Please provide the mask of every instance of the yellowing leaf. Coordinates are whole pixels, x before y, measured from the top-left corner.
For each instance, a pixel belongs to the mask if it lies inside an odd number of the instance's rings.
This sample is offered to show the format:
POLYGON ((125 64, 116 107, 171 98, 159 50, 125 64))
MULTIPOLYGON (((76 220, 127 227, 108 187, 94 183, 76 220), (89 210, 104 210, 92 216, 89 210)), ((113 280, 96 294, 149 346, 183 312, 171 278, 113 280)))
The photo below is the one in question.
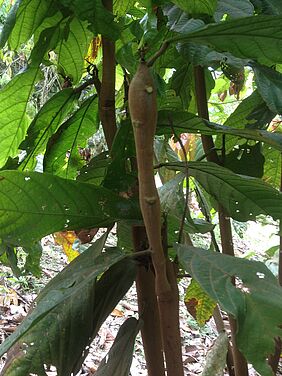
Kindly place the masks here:
POLYGON ((87 54, 85 60, 90 64, 94 64, 96 58, 99 50, 101 46, 101 38, 102 37, 98 36, 94 38, 93 38, 91 42, 90 43, 87 54))
POLYGON ((56 244, 63 246, 63 250, 67 257, 69 262, 70 262, 74 259, 79 255, 78 251, 73 249, 72 247, 74 242, 77 238, 77 237, 74 231, 65 231, 61 232, 55 232, 54 237, 56 244))
POLYGON ((204 291, 198 283, 194 280, 192 280, 188 288, 187 288, 184 300, 186 307, 188 311, 195 319, 199 325, 204 325, 211 317, 215 308, 216 304, 204 291))

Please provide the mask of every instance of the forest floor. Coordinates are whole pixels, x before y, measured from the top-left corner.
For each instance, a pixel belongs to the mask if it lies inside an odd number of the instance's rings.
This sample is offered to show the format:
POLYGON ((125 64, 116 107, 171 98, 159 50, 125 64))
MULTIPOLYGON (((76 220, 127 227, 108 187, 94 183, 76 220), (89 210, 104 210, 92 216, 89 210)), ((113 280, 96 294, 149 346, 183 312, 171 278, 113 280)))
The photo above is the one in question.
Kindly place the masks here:
MULTIPOLYGON (((60 246, 55 245, 51 237, 43 238, 43 253, 41 261, 42 277, 38 279, 32 276, 14 277, 9 267, 0 266, 0 341, 3 342, 17 327, 27 313, 32 302, 43 287, 61 270, 67 265, 67 259, 60 246)), ((194 376, 200 375, 203 369, 207 352, 212 346, 217 335, 216 327, 213 318, 201 328, 188 312, 183 301, 186 289, 189 282, 185 277, 179 284, 180 299, 180 326, 182 341, 182 349, 185 375, 194 376)), ((133 286, 104 323, 92 344, 88 355, 78 376, 93 376, 101 361, 106 355, 109 350, 122 323, 129 317, 138 317, 137 300, 135 285, 133 286)), ((277 237, 273 235, 273 229, 265 226, 259 228, 252 225, 248 230, 244 229, 244 235, 241 239, 238 235, 235 241, 235 250, 238 255, 263 259, 263 250, 277 244, 277 237)), ((136 341, 134 354, 131 369, 131 376, 143 376, 147 375, 141 338, 140 334, 136 341)), ((47 376, 56 376, 56 371, 50 369, 47 376)), ((4 367, 5 355, 0 362, 0 370, 4 367)), ((257 372, 250 368, 250 376, 256 376, 257 372)))

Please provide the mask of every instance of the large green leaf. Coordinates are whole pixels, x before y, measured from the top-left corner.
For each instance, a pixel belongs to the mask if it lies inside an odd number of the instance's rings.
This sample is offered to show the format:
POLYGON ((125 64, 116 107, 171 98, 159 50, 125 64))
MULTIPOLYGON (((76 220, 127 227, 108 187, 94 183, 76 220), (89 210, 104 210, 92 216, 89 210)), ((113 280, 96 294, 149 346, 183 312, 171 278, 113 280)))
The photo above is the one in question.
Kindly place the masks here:
POLYGON ((15 244, 29 244, 45 235, 61 230, 99 227, 108 225, 119 219, 132 219, 140 217, 135 202, 120 197, 109 190, 89 184, 64 179, 47 174, 42 174, 34 172, 26 173, 15 171, 0 171, 0 238, 15 244))
POLYGON ((263 263, 241 259, 197 248, 177 244, 176 247, 178 254, 179 260, 210 296, 210 297, 218 302, 224 310, 233 315, 238 321, 237 345, 246 357, 263 376, 272 376, 273 374, 267 362, 269 355, 274 353, 275 347, 274 338, 282 336, 282 318, 281 314, 282 310, 282 303, 281 299, 282 289, 279 285, 275 277, 263 263), (236 287, 232 284, 232 277, 235 277, 236 287))
POLYGON ((204 14, 213 15, 214 12, 217 4, 217 0, 193 0, 189 1, 185 0, 173 0, 172 2, 175 4, 180 8, 186 12, 192 14, 204 14))
POLYGON ((26 114, 28 100, 32 92, 34 85, 38 78, 39 68, 34 67, 27 70, 27 71, 16 76, 0 91, 0 151, 1 149, 0 158, 0 167, 3 166, 10 156, 15 157, 18 152, 18 146, 24 138, 29 124, 29 120, 26 114))
POLYGON ((160 110, 158 116, 158 123, 157 134, 171 134, 171 123, 175 130, 182 133, 199 133, 207 135, 223 134, 232 135, 239 137, 267 143, 278 150, 282 151, 282 134, 278 132, 274 133, 258 129, 238 129, 223 125, 208 122, 191 113, 183 111, 175 111, 173 112, 165 110, 160 110))
POLYGON ((16 14, 16 22, 14 27, 10 35, 9 39, 9 43, 12 49, 16 49, 28 40, 34 33, 39 26, 40 26, 44 19, 53 15, 57 9, 55 0, 22 0, 16 14))
POLYGON ((137 270, 132 260, 125 259, 123 254, 117 250, 108 250, 102 253, 106 237, 103 236, 55 277, 42 291, 37 298, 35 307, 17 329, 0 347, 0 353, 6 352, 10 348, 7 362, 2 374, 8 376, 37 374, 46 375, 44 365, 48 366, 52 365, 56 367, 57 375, 66 376, 77 373, 87 353, 86 347, 89 346, 103 322, 132 284, 137 270), (96 277, 105 272, 98 282, 96 277))
POLYGON ((281 177, 281 152, 278 151, 267 145, 264 145, 263 150, 263 154, 265 159, 264 172, 264 180, 275 187, 275 188, 279 189, 280 185, 281 177))
POLYGON ((182 35, 172 38, 171 41, 182 41, 186 40, 196 43, 207 45, 219 51, 227 51, 240 58, 247 58, 256 60, 263 64, 282 63, 282 56, 280 53, 282 46, 282 32, 281 28, 282 16, 256 16, 222 22, 221 24, 207 26, 202 29, 195 32, 182 35))
POLYGON ((84 67, 85 59, 88 50, 89 44, 93 36, 93 35, 87 28, 88 23, 85 21, 81 21, 75 17, 66 25, 67 31, 67 38, 62 38, 59 43, 54 50, 58 53, 58 61, 57 63, 64 72, 65 75, 70 77, 73 83, 76 84, 78 83, 82 75, 84 67))
POLYGON ((63 121, 68 113, 72 110, 75 101, 78 97, 80 95, 71 88, 67 88, 57 93, 47 101, 37 114, 30 126, 25 140, 20 144, 21 149, 26 150, 27 155, 21 165, 21 169, 33 170, 36 165, 36 156, 44 152, 49 138, 55 133, 59 126, 63 121))
POLYGON ((134 347, 135 339, 142 324, 142 320, 141 322, 132 317, 124 322, 120 328, 117 335, 115 340, 109 352, 100 364, 96 372, 95 371, 95 376, 128 376, 130 371, 134 347))
POLYGON ((252 65, 255 75, 255 79, 259 93, 266 103, 271 111, 277 114, 282 114, 282 74, 268 67, 256 64, 252 65))
MULTIPOLYGON (((210 162, 189 162, 189 175, 194 177, 210 195, 214 197, 226 210, 231 217, 239 221, 255 220, 256 216, 260 214, 269 215, 276 219, 282 220, 282 194, 271 186, 259 179, 247 176, 238 175, 227 169, 210 162)), ((174 168, 185 172, 185 165, 182 161, 177 163, 171 163, 170 166, 175 166, 174 168)))
POLYGON ((81 156, 78 149, 85 147, 89 137, 94 134, 98 127, 98 101, 96 96, 92 96, 84 102, 81 106, 67 121, 63 123, 55 134, 51 138, 47 146, 47 149, 44 158, 44 171, 66 178, 74 178, 82 164, 81 156), (66 159, 67 152, 69 157, 66 159))
POLYGON ((19 6, 21 2, 21 0, 17 0, 14 4, 9 13, 7 17, 0 33, 0 48, 3 48, 7 41, 12 30, 14 26, 16 21, 16 17, 19 6))
POLYGON ((117 39, 119 35, 119 30, 118 25, 114 21, 114 15, 107 11, 103 5, 101 0, 83 0, 85 1, 77 0, 57 0, 66 8, 67 12, 72 11, 80 20, 89 22, 89 29, 95 34, 99 33, 112 39, 117 39))

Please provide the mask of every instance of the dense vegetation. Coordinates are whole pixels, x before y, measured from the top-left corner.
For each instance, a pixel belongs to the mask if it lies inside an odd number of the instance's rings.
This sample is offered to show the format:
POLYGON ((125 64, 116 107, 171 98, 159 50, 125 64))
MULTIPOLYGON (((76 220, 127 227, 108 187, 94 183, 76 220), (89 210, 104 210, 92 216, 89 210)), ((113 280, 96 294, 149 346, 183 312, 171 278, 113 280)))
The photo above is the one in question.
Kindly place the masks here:
MULTIPOLYGON (((55 366, 59 376, 77 374, 86 356, 88 347, 104 321, 135 281, 138 295, 139 319, 129 319, 122 326, 107 359, 101 363, 97 375, 128 375, 136 334, 141 330, 149 376, 183 376, 183 371, 179 322, 178 278, 189 275, 191 279, 185 299, 189 310, 201 324, 214 315, 219 333, 215 356, 208 357, 204 375, 218 375, 226 364, 230 376, 248 376, 248 362, 263 376, 278 375, 282 330, 282 260, 280 255, 277 277, 261 262, 234 255, 233 233, 240 223, 265 218, 278 226, 282 219, 281 179, 282 49, 282 3, 278 0, 201 0, 197 1, 67 0, 3 0, 1 4, 0 67, 0 249, 2 262, 11 265, 15 273, 40 273, 41 238, 49 234, 69 235, 91 245, 79 255, 68 255, 75 259, 43 289, 28 316, 0 347, 0 354, 9 353, 2 375, 45 375, 49 366, 55 366), (117 247, 105 247, 107 236, 114 227, 117 234, 117 247), (222 312, 228 313, 231 331, 230 344, 224 332, 222 312), (203 247, 195 247, 194 234, 208 234, 203 247), (27 254, 25 266, 18 268, 17 257, 19 249, 27 254), (92 239, 98 228, 107 228, 107 232, 91 244, 92 239), (214 234, 218 226, 220 237, 214 234)), ((282 251, 277 247, 268 252, 269 257, 282 251)))

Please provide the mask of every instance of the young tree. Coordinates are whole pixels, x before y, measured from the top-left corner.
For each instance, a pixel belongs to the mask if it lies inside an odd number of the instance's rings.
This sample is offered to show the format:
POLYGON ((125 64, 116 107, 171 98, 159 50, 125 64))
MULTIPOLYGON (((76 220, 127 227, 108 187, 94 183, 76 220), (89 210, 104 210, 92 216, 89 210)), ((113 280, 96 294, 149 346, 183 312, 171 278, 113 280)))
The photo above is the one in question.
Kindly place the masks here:
MULTIPOLYGON (((9 351, 3 375, 46 375, 47 366, 54 365, 59 376, 77 374, 87 354, 87 349, 103 322, 131 286, 136 281, 140 320, 130 319, 123 324, 106 361, 101 363, 96 375, 128 375, 130 367, 135 337, 141 331, 149 376, 183 376, 179 315, 178 278, 185 269, 193 278, 187 292, 187 300, 206 321, 213 313, 219 332, 225 330, 220 309, 228 314, 231 328, 231 343, 228 347, 227 365, 230 375, 247 376, 249 362, 263 376, 276 375, 281 351, 282 299, 278 280, 263 263, 234 257, 231 219, 242 222, 256 219, 258 215, 270 216, 275 220, 282 221, 282 203, 280 190, 282 137, 279 122, 282 107, 281 42, 282 5, 276 0, 217 0, 185 1, 59 0, 24 0, 15 2, 3 27, 0 39, 1 48, 17 51, 27 42, 33 45, 25 69, 14 76, 0 92, 0 233, 2 254, 15 255, 17 247, 23 247, 32 263, 40 253, 39 241, 43 236, 60 231, 81 231, 89 241, 97 228, 108 228, 107 232, 75 259, 42 290, 29 314, 14 333, 0 346, 1 355, 9 351), (52 65, 63 78, 60 90, 44 99, 33 118, 27 110, 33 103, 36 88, 42 84, 42 70, 52 65), (108 150, 92 157, 86 148, 88 140, 102 126, 108 150), (194 247, 190 233, 211 233, 210 250, 194 247), (217 245, 211 213, 217 210, 222 246, 217 245), (116 225, 117 247, 105 247, 108 232, 116 225), (201 216, 197 219, 191 208, 191 199, 197 200, 201 216), (35 172, 38 155, 43 155, 43 172, 35 172), (233 94, 238 106, 228 106, 233 94), (162 184, 156 189, 156 175, 162 184), (210 104, 217 94, 220 99, 210 104)), ((220 371, 224 364, 218 364, 219 352, 227 351, 226 337, 220 335, 216 355, 207 359, 208 366, 220 371)), ((282 285, 282 268, 280 259, 279 281, 282 285)))

